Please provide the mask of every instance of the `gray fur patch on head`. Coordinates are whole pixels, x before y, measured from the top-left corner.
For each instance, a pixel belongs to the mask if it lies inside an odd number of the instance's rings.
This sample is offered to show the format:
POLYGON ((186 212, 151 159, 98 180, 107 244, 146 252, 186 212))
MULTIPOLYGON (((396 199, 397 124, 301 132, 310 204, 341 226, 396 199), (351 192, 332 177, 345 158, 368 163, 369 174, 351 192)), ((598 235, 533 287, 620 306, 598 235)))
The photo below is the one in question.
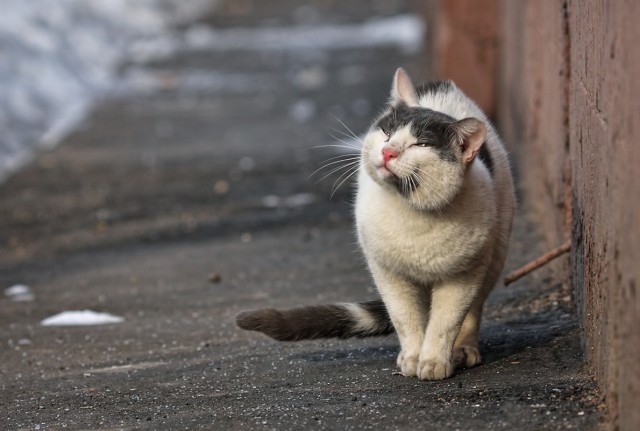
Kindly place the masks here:
POLYGON ((390 110, 381 118, 377 121, 376 126, 382 129, 385 133, 390 134, 411 123, 411 133, 416 139, 418 143, 423 143, 433 148, 442 160, 454 163, 458 161, 455 146, 451 145, 454 137, 451 133, 448 126, 455 121, 452 117, 442 113, 425 108, 417 107, 410 107, 402 102, 395 106, 391 106, 390 110))

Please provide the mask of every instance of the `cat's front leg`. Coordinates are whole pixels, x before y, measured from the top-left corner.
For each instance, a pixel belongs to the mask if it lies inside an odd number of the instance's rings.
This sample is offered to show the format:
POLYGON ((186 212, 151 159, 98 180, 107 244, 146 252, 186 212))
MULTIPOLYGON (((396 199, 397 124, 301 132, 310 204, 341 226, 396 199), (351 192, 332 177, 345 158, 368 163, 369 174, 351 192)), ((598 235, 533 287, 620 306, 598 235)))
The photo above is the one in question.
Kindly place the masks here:
POLYGON ((481 356, 478 349, 478 335, 480 324, 484 300, 486 299, 486 295, 478 295, 464 319, 459 332, 454 343, 453 356, 454 364, 456 368, 471 368, 481 363, 481 356))
POLYGON ((401 350, 397 356, 396 363, 402 375, 409 377, 417 375, 419 359, 419 349, 410 353, 405 356, 404 350, 401 350))
POLYGON ((440 380, 451 376, 455 368, 453 361, 453 346, 465 316, 469 310, 471 304, 479 292, 479 285, 471 280, 455 280, 436 284, 432 291, 432 299, 430 316, 420 354, 418 366, 417 375, 421 380, 440 380))
POLYGON ((428 301, 426 293, 420 288, 393 273, 382 268, 374 263, 370 263, 370 268, 379 291, 384 302, 401 344, 401 351, 397 358, 397 364, 404 376, 416 376, 418 371, 418 364, 428 318, 428 301))

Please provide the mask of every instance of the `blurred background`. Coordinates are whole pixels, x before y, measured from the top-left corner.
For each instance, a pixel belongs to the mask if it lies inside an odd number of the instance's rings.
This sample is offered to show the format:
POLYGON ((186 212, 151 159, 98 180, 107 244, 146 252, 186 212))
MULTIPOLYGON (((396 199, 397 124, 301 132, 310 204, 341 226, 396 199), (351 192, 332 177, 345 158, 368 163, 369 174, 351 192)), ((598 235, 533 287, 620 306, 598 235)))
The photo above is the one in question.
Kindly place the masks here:
MULTIPOLYGON (((88 2, 77 0, 64 0, 57 2, 8 0, 0 21, 0 42, 5 60, 0 68, 2 107, 0 111, 0 128, 5 131, 0 138, 0 178, 4 178, 33 158, 35 147, 50 148, 78 125, 99 98, 178 87, 180 92, 239 90, 263 92, 276 79, 287 79, 300 88, 312 90, 324 87, 330 77, 325 67, 330 60, 326 52, 348 47, 383 45, 401 45, 404 51, 418 52, 421 44, 422 22, 414 15, 384 21, 382 27, 373 23, 361 29, 347 26, 368 19, 396 15, 408 2, 396 1, 355 2, 340 9, 349 9, 348 14, 337 10, 331 2, 278 2, 271 4, 242 0, 235 2, 196 0, 185 2, 174 0, 123 0, 88 2), (189 61, 177 68, 157 66, 153 71, 144 67, 151 63, 180 62, 187 52, 193 53, 189 61), (234 51, 253 50, 253 64, 240 64, 234 51), (288 62, 288 68, 276 69, 282 61, 288 62), (227 61, 219 61, 226 52, 231 56, 227 61)), ((342 79, 354 84, 366 77, 354 60, 353 68, 340 71, 342 79)), ((296 118, 308 117, 313 107, 303 101, 291 110, 296 118)), ((373 108, 360 99, 359 107, 363 117, 373 108)))
POLYGON ((499 425, 506 429, 596 429, 601 420, 613 429, 637 429, 640 333, 634 330, 640 317, 637 228, 639 156, 634 144, 640 131, 638 25, 639 1, 373 0, 187 0, 3 0, 0 22, 0 287, 0 352, 2 429, 66 426, 75 429, 223 427, 303 428, 321 423, 332 429, 380 428, 417 429, 428 423, 445 430, 499 425), (506 270, 514 269, 568 240, 571 252, 509 288, 496 290, 488 302, 481 346, 485 364, 435 388, 391 376, 397 345, 389 339, 277 344, 234 328, 234 317, 241 309, 367 299, 375 295, 352 231, 352 176, 359 137, 387 101, 393 71, 402 65, 417 82, 438 78, 452 79, 492 117, 511 152, 520 205, 506 270))
MULTIPOLYGON (((0 41, 4 60, 0 68, 2 107, 0 111, 0 127, 3 131, 0 141, 0 179, 17 170, 33 156, 34 146, 48 147, 54 145, 84 117, 97 97, 118 90, 117 67, 128 59, 144 59, 145 53, 131 47, 131 42, 157 37, 168 32, 171 26, 193 19, 212 4, 208 1, 106 1, 90 2, 67 0, 52 3, 44 1, 27 2, 8 0, 4 5, 5 12, 0 18, 0 41)), ((171 49, 170 42, 156 45, 155 51, 146 54, 154 56, 161 55, 171 49)))

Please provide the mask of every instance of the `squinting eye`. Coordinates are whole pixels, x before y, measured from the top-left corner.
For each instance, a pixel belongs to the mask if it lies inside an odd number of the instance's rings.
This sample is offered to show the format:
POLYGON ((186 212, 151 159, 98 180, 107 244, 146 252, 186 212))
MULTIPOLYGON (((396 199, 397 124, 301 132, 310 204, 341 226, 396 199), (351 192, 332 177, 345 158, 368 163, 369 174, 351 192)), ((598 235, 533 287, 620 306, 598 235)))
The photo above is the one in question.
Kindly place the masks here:
POLYGON ((382 132, 388 137, 390 137, 389 131, 388 133, 381 125, 380 127, 379 127, 382 132))
POLYGON ((415 144, 415 146, 422 147, 426 147, 433 146, 429 143, 423 142, 419 142, 415 144))

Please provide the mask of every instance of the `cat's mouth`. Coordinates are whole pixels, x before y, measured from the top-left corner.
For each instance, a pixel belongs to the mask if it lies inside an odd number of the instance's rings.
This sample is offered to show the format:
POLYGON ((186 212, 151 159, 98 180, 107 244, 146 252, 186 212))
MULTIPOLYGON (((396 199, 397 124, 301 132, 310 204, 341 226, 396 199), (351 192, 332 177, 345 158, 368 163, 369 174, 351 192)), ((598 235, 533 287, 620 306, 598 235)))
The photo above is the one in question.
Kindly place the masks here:
POLYGON ((376 166, 377 173, 380 177, 381 179, 386 180, 396 178, 399 176, 390 165, 389 163, 384 163, 384 162, 376 166))
POLYGON ((391 167, 387 164, 388 165, 382 165, 377 168, 378 174, 381 180, 391 185, 396 188, 399 188, 402 182, 401 177, 393 171, 391 167))
POLYGON ((379 175, 384 179, 388 178, 389 177, 397 177, 397 176, 388 166, 383 164, 384 165, 380 165, 377 169, 379 175))

